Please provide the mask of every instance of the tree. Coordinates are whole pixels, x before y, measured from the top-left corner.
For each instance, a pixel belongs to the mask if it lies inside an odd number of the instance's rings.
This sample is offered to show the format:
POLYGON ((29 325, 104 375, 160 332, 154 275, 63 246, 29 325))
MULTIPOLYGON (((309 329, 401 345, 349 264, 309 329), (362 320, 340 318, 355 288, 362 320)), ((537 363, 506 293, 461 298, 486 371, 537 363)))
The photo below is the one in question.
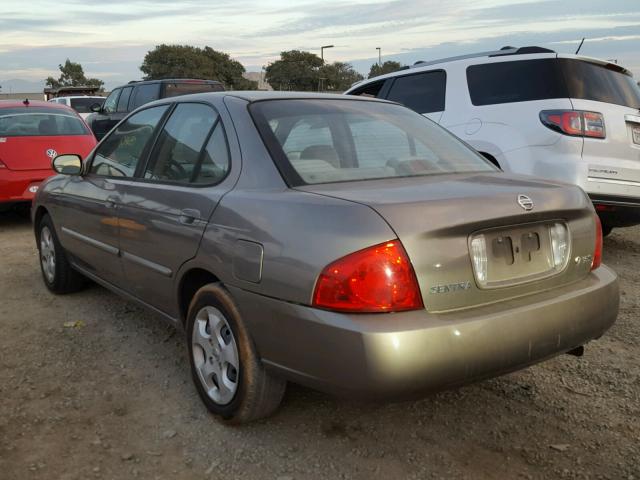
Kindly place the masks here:
POLYGON ((102 88, 104 82, 95 78, 86 78, 81 64, 72 62, 67 58, 64 65, 60 64, 59 67, 61 74, 57 80, 52 77, 48 77, 45 82, 46 86, 53 88, 57 88, 67 86, 88 86, 102 88))
POLYGON ((146 53, 140 69, 145 75, 144 80, 171 78, 193 78, 215 80, 222 82, 227 89, 236 90, 244 89, 249 90, 257 89, 257 82, 246 79, 242 76, 245 72, 244 67, 238 61, 231 59, 229 55, 206 46, 202 48, 185 45, 169 45, 163 44, 146 53))
POLYGON ((356 72, 350 64, 341 62, 335 62, 332 64, 323 65, 319 70, 319 77, 321 88, 319 89, 338 91, 344 91, 351 87, 352 84, 365 78, 360 73, 356 72))
POLYGON ((368 78, 372 78, 381 75, 394 72, 402 68, 401 62, 391 61, 386 61, 381 65, 377 63, 372 65, 369 73, 368 78))
POLYGON ((323 60, 315 54, 308 52, 296 50, 282 51, 280 59, 268 65, 265 70, 265 79, 274 89, 279 90, 314 91, 318 89, 319 70, 323 65, 323 60))

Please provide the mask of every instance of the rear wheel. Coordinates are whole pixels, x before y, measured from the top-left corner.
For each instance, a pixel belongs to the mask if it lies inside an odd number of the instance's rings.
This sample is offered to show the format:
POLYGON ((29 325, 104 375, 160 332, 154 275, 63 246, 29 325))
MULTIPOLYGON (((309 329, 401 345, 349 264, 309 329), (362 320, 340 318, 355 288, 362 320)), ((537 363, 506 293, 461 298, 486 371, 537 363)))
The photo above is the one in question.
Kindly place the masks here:
POLYGON ((44 215, 40 221, 38 228, 38 236, 37 240, 42 276, 45 284, 50 291, 59 294, 71 293, 80 289, 85 285, 85 278, 79 273, 73 269, 69 263, 64 250, 57 238, 50 215, 44 215))
POLYGON ((210 411, 231 423, 242 423, 263 418, 273 413, 279 405, 284 394, 286 382, 268 373, 258 358, 255 347, 237 308, 228 291, 218 283, 204 286, 196 293, 190 305, 187 320, 187 337, 192 375, 196 388, 202 400, 210 411))

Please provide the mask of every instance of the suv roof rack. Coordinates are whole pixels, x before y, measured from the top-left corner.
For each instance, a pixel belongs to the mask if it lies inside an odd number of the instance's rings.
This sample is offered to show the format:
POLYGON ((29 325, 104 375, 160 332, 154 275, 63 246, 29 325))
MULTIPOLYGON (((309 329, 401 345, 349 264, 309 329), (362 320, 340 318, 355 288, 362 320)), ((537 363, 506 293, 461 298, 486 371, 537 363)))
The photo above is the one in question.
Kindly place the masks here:
POLYGON ((487 51, 476 53, 450 57, 429 61, 418 61, 408 68, 415 68, 453 61, 483 57, 490 57, 527 54, 546 53, 557 53, 554 51, 546 48, 535 46, 527 46, 518 48, 509 46, 505 46, 499 50, 491 51, 487 51))

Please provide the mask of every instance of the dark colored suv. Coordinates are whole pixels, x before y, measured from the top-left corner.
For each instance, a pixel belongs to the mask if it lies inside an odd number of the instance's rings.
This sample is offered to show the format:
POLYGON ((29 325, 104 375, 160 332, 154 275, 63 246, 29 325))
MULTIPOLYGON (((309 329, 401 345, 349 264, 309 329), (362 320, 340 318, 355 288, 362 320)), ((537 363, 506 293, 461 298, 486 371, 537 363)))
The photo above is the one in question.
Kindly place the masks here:
POLYGON ((189 79, 164 79, 144 81, 130 82, 126 85, 114 89, 101 106, 97 104, 91 107, 94 112, 86 120, 97 139, 101 140, 106 134, 130 112, 143 105, 154 100, 188 94, 224 91, 222 83, 211 80, 189 79))

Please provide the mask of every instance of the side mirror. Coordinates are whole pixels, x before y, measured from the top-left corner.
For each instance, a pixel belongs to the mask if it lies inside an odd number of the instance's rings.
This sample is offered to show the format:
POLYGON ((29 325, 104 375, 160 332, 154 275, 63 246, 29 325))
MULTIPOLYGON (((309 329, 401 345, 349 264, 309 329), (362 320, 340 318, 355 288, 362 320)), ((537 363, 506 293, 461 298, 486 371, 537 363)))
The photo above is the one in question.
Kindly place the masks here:
POLYGON ((52 167, 54 171, 61 174, 70 175, 79 175, 82 170, 82 159, 79 155, 73 154, 64 154, 55 157, 52 162, 52 167))
POLYGON ((93 103, 90 107, 90 110, 95 113, 99 113, 102 109, 102 105, 100 103, 96 102, 97 103, 93 103))

